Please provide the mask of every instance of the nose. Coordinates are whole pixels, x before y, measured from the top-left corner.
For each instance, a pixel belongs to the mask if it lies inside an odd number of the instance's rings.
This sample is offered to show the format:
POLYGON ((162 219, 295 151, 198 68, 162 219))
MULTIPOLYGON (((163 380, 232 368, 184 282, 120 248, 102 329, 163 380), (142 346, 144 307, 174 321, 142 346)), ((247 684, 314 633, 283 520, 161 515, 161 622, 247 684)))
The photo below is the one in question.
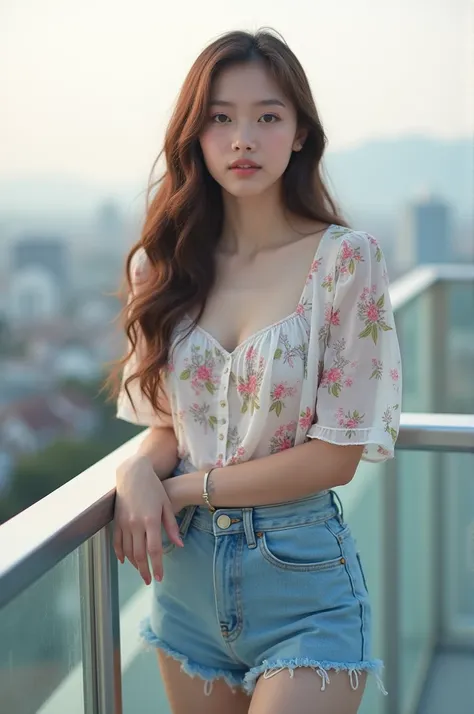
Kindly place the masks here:
POLYGON ((254 151, 256 147, 256 143, 247 130, 247 132, 242 126, 236 134, 235 138, 232 142, 232 151, 254 151))

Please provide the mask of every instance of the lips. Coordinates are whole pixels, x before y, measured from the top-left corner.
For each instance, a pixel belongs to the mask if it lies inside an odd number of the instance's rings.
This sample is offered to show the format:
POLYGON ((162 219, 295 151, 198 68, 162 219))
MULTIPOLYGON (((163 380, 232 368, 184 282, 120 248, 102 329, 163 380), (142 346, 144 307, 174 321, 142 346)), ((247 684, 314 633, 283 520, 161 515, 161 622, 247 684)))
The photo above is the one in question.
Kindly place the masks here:
POLYGON ((252 160, 244 159, 238 159, 230 164, 230 169, 258 169, 262 167, 252 160))

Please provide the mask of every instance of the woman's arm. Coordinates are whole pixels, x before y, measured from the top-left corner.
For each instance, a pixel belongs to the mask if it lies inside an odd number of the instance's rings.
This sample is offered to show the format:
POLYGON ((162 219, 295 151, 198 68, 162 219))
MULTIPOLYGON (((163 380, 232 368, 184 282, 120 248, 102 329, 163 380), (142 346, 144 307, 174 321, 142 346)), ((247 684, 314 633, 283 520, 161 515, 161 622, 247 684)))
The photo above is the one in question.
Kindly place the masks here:
POLYGON ((163 481, 171 476, 179 460, 177 452, 178 444, 173 427, 152 427, 149 433, 141 443, 139 448, 135 454, 127 460, 130 465, 138 464, 141 461, 146 460, 151 464, 153 469, 160 480, 163 481))
MULTIPOLYGON (((316 439, 281 452, 239 464, 214 469, 208 478, 208 490, 212 505, 216 507, 247 507, 274 504, 299 499, 317 492, 350 482, 354 475, 363 452, 363 446, 355 445, 339 446, 316 439)), ((188 505, 203 505, 202 495, 204 470, 183 475, 166 482, 165 488, 173 504, 175 512, 188 505)))

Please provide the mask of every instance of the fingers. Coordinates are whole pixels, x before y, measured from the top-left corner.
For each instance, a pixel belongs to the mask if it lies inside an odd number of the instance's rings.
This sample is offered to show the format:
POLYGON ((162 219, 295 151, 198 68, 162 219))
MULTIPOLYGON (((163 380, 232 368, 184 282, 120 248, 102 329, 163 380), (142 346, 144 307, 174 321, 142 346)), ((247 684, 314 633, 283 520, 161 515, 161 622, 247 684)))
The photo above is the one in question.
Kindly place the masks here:
POLYGON ((125 527, 122 529, 123 539, 123 547, 124 555, 137 570, 138 568, 134 557, 133 550, 133 538, 132 533, 129 527, 125 527))
POLYGON ((156 580, 161 581, 163 577, 163 565, 162 558, 163 554, 161 530, 161 524, 151 524, 150 521, 147 525, 146 536, 146 545, 150 558, 153 574, 156 580))
POLYGON ((148 559, 149 554, 151 565, 151 571, 156 580, 161 581, 163 577, 163 551, 161 527, 162 523, 171 542, 180 547, 184 547, 171 503, 166 503, 160 515, 154 516, 146 516, 140 523, 137 519, 129 518, 123 526, 115 525, 113 544, 116 555, 122 564, 126 557, 138 571, 147 585, 151 583, 150 565, 148 559))
POLYGON ((170 503, 163 505, 162 519, 163 525, 168 536, 171 541, 180 547, 183 547, 184 545, 180 535, 179 528, 170 503))
POLYGON ((133 547, 133 557, 136 565, 135 565, 147 586, 151 583, 151 578, 146 548, 146 542, 145 531, 137 525, 132 529, 133 547))
POLYGON ((117 558, 123 565, 124 561, 123 538, 122 529, 115 523, 114 527, 113 540, 113 547, 117 558))

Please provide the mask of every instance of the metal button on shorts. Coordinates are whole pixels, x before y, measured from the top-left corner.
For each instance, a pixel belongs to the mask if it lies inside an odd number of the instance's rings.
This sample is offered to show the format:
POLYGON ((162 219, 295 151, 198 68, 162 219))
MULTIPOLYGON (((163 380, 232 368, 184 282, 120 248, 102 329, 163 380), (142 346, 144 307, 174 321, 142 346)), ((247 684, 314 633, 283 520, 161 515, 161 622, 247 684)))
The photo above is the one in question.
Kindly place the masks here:
POLYGON ((216 523, 217 522, 218 527, 222 529, 228 529, 231 524, 231 520, 229 516, 225 514, 218 516, 216 523))

